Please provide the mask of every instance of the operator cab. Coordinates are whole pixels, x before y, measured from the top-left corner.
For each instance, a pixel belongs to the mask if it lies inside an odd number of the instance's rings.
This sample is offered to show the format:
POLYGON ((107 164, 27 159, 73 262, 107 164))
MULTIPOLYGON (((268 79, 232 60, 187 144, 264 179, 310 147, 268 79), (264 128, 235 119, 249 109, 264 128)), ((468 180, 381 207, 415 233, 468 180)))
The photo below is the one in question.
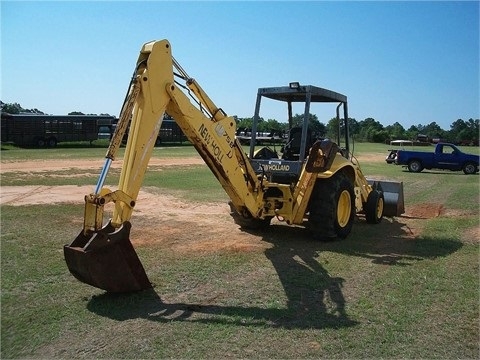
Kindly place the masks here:
POLYGON ((303 86, 296 82, 284 87, 258 88, 256 105, 251 134, 249 154, 253 168, 258 175, 263 175, 271 182, 290 184, 297 182, 304 163, 308 157, 310 149, 317 140, 323 140, 316 137, 313 131, 309 128, 310 108, 311 103, 338 103, 336 114, 339 128, 336 141, 338 146, 342 148, 342 142, 340 138, 340 127, 342 127, 345 135, 344 147, 341 154, 348 158, 349 151, 348 144, 348 123, 347 96, 322 88, 310 85, 303 86), (286 103, 287 105, 289 128, 289 136, 287 142, 281 148, 281 157, 276 150, 265 147, 258 149, 256 140, 257 126, 260 120, 260 108, 263 97, 286 103), (299 126, 293 126, 292 104, 304 103, 303 121, 299 126), (342 124, 341 125, 339 110, 342 105, 344 111, 342 124))

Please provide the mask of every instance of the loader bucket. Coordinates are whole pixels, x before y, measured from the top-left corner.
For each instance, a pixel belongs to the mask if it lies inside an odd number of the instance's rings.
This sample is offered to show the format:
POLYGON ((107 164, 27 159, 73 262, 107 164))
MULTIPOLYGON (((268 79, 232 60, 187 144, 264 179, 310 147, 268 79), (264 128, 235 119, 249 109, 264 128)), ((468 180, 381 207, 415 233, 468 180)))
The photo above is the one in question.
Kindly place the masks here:
POLYGON ((130 241, 129 237, 131 226, 130 222, 126 222, 117 230, 109 224, 96 233, 91 236, 86 236, 82 231, 72 243, 64 246, 64 252, 65 260, 69 269, 73 276, 82 282, 113 293, 141 291, 140 290, 151 288, 152 286, 138 257, 130 241))
POLYGON ((372 187, 382 191, 384 196, 384 208, 383 215, 389 217, 398 216, 402 215, 405 211, 404 203, 403 182, 384 181, 372 180, 368 180, 368 182, 372 187))

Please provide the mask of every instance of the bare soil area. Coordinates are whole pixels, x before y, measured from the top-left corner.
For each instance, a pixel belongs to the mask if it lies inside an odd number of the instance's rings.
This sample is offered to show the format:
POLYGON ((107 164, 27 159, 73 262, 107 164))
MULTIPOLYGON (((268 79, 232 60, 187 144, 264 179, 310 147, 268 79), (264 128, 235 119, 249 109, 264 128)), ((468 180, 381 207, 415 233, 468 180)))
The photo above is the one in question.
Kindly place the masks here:
MULTIPOLYGON (((75 161, 69 160, 37 160, 15 161, 2 161, 0 165, 0 173, 15 172, 34 172, 57 171, 72 169, 82 169, 89 170, 102 168, 104 161, 103 159, 93 160, 75 159, 75 161)), ((149 162, 149 166, 161 167, 162 166, 189 165, 195 165, 204 164, 203 159, 199 156, 193 156, 195 157, 177 158, 160 158, 152 157, 149 162)), ((360 159, 360 164, 363 162, 383 162, 385 157, 376 153, 374 154, 363 154, 360 159)), ((122 163, 118 161, 113 161, 111 167, 112 168, 120 168, 122 163)))
MULTIPOLYGON (((228 203, 197 203, 187 202, 168 194, 155 194, 144 187, 140 192, 132 219, 132 241, 138 244, 160 242, 181 251, 217 251, 221 250, 238 251, 263 250, 271 244, 260 241, 261 237, 241 231, 231 218, 228 203)), ((1 186, 0 191, 0 204, 17 206, 35 204, 73 203, 82 204, 85 195, 93 191, 94 184, 90 186, 1 186)), ((427 203, 405 208, 406 212, 401 218, 401 237, 414 238, 421 232, 422 224, 421 220, 441 216, 461 216, 466 214, 455 213, 444 208, 442 204, 427 203)), ((70 161, 43 161, 1 162, 1 172, 40 172, 75 168, 89 170, 96 167, 101 168, 103 161, 80 160, 70 161)), ((152 159, 149 165, 157 167, 179 165, 187 165, 204 164, 200 157, 178 159, 152 159)), ((478 227, 465 234, 466 241, 478 241, 480 234, 478 227)), ((274 219, 271 225, 278 226, 288 226, 274 219)), ((121 165, 114 162, 113 167, 121 165)), ((372 157, 367 161, 374 161, 372 157)))
MULTIPOLYGON (((73 169, 71 168, 89 170, 102 168, 104 160, 89 160, 75 159, 75 161, 69 160, 33 160, 35 161, 2 162, 0 167, 1 173, 12 172, 34 172, 55 171, 73 169)), ((167 158, 152 158, 149 162, 149 166, 189 165, 204 164, 203 159, 199 156, 197 157, 183 158, 179 159, 167 158)), ((114 168, 120 168, 122 163, 113 161, 111 167, 114 168)))

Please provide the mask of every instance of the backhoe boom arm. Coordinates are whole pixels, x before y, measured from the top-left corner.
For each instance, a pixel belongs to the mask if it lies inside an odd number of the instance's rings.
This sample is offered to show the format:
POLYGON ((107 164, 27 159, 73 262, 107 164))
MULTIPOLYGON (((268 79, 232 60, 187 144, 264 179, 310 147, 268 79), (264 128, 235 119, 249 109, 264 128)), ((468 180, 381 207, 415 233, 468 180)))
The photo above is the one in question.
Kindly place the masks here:
POLYGON ((260 189, 260 184, 240 144, 235 138, 236 125, 234 119, 228 116, 214 104, 197 82, 189 77, 171 55, 169 42, 165 40, 144 44, 136 66, 136 74, 121 114, 119 124, 113 136, 106 158, 114 159, 130 117, 132 118, 118 190, 123 196, 110 196, 110 189, 98 189, 86 198, 84 233, 99 231, 103 226, 103 206, 110 201, 116 202, 112 225, 117 228, 126 221, 130 220, 132 213, 163 118, 165 112, 172 116, 217 178, 239 211, 245 208, 252 212, 259 208, 255 196, 260 189), (174 79, 175 69, 185 81, 190 94, 195 94, 196 107, 174 79))

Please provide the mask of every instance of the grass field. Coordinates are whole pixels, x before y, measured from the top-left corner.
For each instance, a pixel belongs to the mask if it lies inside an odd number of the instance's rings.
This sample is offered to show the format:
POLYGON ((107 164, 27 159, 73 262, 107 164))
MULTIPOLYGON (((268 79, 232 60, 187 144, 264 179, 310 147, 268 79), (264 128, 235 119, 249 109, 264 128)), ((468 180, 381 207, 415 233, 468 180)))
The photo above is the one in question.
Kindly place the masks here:
MULTIPOLYGON (((245 233, 230 225, 223 231, 222 224, 231 222, 230 216, 217 213, 208 225, 195 221, 193 207, 222 207, 228 199, 205 165, 151 167, 144 182, 153 196, 169 195, 190 206, 181 210, 192 218, 172 214, 168 223, 148 213, 135 217, 132 222, 138 231, 148 231, 152 241, 134 245, 154 286, 152 290, 126 295, 112 295, 78 282, 69 273, 63 258, 63 245, 72 241, 81 230, 83 204, 16 205, 10 204, 1 206, 1 358, 282 358, 393 358, 478 359, 479 353, 479 175, 467 176, 460 172, 431 171, 414 174, 384 162, 389 145, 356 144, 356 153, 365 175, 404 182, 407 216, 385 220, 380 225, 366 225, 362 219, 357 219, 352 233, 347 239, 330 243, 314 243, 303 229, 275 223, 264 233, 245 233), (415 216, 413 209, 439 209, 435 216, 415 216), (216 247, 230 238, 236 239, 244 246, 216 247)), ((33 172, 2 172, 1 186, 35 186, 94 185, 99 169, 76 169, 33 172)), ((62 158, 75 164, 76 159, 97 159, 104 156, 105 148, 27 150, 10 148, 1 150, 1 163, 62 158)), ((155 148, 153 157, 189 158, 196 155, 191 147, 155 148)), ((116 183, 119 174, 117 169, 108 178, 108 183, 116 183)), ((463 148, 477 154, 479 148, 463 148)))

